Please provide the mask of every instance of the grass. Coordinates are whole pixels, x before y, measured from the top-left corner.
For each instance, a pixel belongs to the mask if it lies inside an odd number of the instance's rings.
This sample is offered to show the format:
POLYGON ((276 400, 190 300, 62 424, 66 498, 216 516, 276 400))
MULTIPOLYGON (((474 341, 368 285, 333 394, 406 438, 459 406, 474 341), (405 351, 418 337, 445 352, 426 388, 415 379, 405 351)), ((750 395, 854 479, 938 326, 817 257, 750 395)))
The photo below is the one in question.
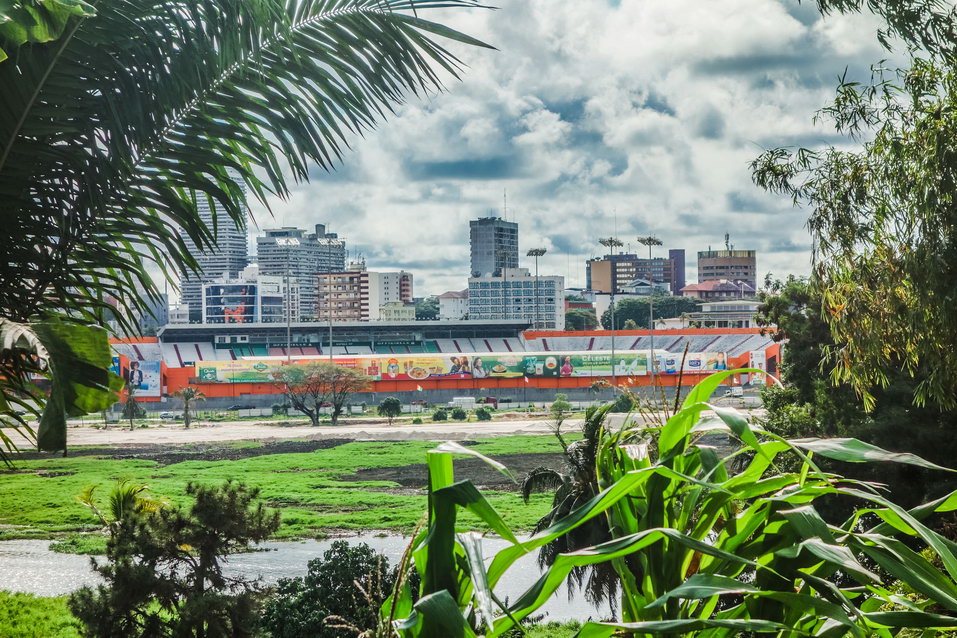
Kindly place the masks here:
MULTIPOLYGON (((57 538, 57 550, 80 553, 101 553, 104 542, 93 515, 74 498, 86 485, 99 484, 99 501, 104 505, 112 484, 121 478, 148 484, 153 494, 175 503, 184 503, 187 482, 219 483, 232 478, 260 488, 263 499, 282 513, 282 525, 274 538, 285 539, 314 537, 333 530, 387 530, 402 533, 410 532, 425 512, 426 500, 424 490, 408 490, 390 481, 345 481, 340 478, 363 468, 403 466, 425 462, 425 453, 436 445, 432 442, 410 441, 406 442, 355 442, 315 452, 265 455, 238 460, 188 461, 167 465, 140 459, 113 459, 91 456, 18 461, 14 469, 0 478, 0 539, 27 538, 57 538)), ((536 495, 527 506, 518 493, 489 491, 485 494, 514 529, 529 529, 549 509, 550 495, 536 495)), ((561 451, 552 436, 517 436, 481 440, 473 448, 508 464, 508 454, 561 451)), ((479 524, 467 514, 460 522, 467 527, 479 524)))
POLYGON ((39 597, 27 594, 0 591, 0 636, 7 638, 80 638, 79 624, 73 617, 66 606, 66 597, 39 597))

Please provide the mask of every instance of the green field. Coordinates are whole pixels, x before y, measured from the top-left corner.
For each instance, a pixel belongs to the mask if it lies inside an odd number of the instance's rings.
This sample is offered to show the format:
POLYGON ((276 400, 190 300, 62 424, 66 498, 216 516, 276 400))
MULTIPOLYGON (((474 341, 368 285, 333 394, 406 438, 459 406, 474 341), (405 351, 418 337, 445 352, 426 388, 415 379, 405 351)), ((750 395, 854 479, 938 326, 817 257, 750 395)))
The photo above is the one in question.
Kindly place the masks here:
MULTIPOLYGON (((76 501, 76 495, 86 486, 98 483, 103 504, 115 480, 127 479, 148 484, 153 494, 175 503, 183 502, 187 482, 219 483, 232 478, 262 489, 262 498, 282 512, 282 524, 276 539, 312 537, 336 530, 372 530, 411 531, 424 513, 426 501, 423 489, 402 487, 399 483, 386 480, 347 481, 341 479, 361 469, 406 466, 424 462, 426 454, 436 443, 414 441, 406 442, 354 442, 314 452, 269 454, 236 460, 189 460, 166 465, 150 460, 86 456, 20 461, 0 478, 0 539, 27 538, 58 538, 64 541, 57 546, 60 551, 95 552, 102 549, 102 537, 84 534, 97 531, 98 524, 90 512, 76 501)), ((515 529, 528 529, 547 509, 551 498, 541 494, 526 506, 516 491, 485 491, 493 504, 515 529)), ((473 448, 509 464, 509 454, 554 453, 561 451, 553 436, 518 436, 481 440, 473 448)), ((261 444, 241 442, 227 448, 250 448, 261 444)), ((463 524, 470 525, 476 522, 463 515, 463 524)), ((411 470, 412 475, 420 476, 424 469, 411 470)))
POLYGON ((0 635, 4 638, 80 638, 79 625, 67 608, 66 597, 38 597, 27 594, 13 593, 0 590, 0 635))

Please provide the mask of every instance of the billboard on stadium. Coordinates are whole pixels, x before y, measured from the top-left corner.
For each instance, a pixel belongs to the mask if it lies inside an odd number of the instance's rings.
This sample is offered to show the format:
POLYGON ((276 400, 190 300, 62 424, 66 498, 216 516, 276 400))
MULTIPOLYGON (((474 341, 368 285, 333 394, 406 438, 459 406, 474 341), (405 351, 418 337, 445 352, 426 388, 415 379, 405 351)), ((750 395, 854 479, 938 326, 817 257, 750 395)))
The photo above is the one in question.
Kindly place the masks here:
POLYGON ((682 366, 682 357, 684 357, 683 374, 704 374, 717 371, 727 370, 727 358, 725 352, 703 352, 701 353, 689 353, 685 356, 681 353, 670 353, 664 354, 660 353, 656 354, 657 363, 656 370, 657 374, 677 374, 682 366))
POLYGON ((258 321, 257 312, 257 284, 243 283, 241 284, 213 284, 205 286, 205 323, 250 323, 258 321))
POLYGON ((196 375, 200 382, 269 382, 273 381, 271 374, 274 369, 279 367, 283 362, 273 360, 242 359, 230 361, 205 361, 196 363, 196 375))
POLYGON ((761 384, 765 383, 765 373, 767 369, 767 365, 766 354, 764 350, 750 351, 750 367, 752 368, 761 370, 763 372, 752 374, 750 380, 752 384, 761 384))
POLYGON ((123 372, 123 377, 128 387, 136 387, 136 396, 143 397, 161 397, 161 361, 144 361, 132 360, 123 372))

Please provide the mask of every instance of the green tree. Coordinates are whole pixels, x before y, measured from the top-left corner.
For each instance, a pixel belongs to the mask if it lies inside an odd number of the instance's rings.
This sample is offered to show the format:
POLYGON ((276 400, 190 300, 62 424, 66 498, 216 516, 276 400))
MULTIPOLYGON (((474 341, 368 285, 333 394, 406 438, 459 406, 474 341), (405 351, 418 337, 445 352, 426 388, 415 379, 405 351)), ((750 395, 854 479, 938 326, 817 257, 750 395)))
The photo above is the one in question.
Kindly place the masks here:
POLYGON ((430 296, 420 300, 415 303, 415 315, 416 321, 426 321, 437 320, 439 317, 439 302, 437 296, 430 296))
POLYGON ((126 386, 126 399, 121 416, 129 420, 129 430, 134 430, 134 419, 144 415, 144 411, 139 405, 136 399, 137 385, 128 383, 126 386))
POLYGON ((634 319, 629 318, 628 320, 627 318, 622 326, 622 330, 636 330, 640 327, 637 324, 634 319))
POLYGON ((265 508, 258 500, 259 490, 232 481, 216 487, 188 484, 186 492, 193 502, 187 509, 168 505, 148 514, 130 508, 122 511, 107 543, 106 562, 93 564, 105 583, 94 588, 84 587, 70 596, 69 608, 84 626, 84 635, 94 638, 189 636, 200 638, 222 638, 251 635, 257 619, 256 588, 252 582, 223 574, 223 559, 269 537, 279 527, 279 513, 265 508))
POLYGON ((125 333, 135 331, 128 318, 141 315, 163 288, 149 273, 159 271, 166 277, 198 267, 179 231, 203 248, 215 245, 218 228, 204 224, 196 210, 203 199, 242 225, 247 207, 246 195, 265 204, 268 194, 289 195, 288 180, 309 179, 311 165, 332 171, 354 137, 371 129, 410 94, 423 95, 442 87, 440 72, 456 78, 461 65, 446 46, 451 42, 486 45, 425 18, 431 9, 477 6, 470 0, 276 0, 157 3, 138 0, 107 2, 13 0, 4 4, 0 27, 0 196, 8 223, 0 224, 0 241, 5 253, 0 268, 0 330, 16 331, 18 339, 4 339, 0 360, 0 414, 5 425, 26 423, 8 416, 7 404, 34 405, 20 398, 25 391, 40 395, 31 382, 32 365, 53 379, 49 408, 39 419, 38 445, 45 450, 66 449, 65 417, 106 407, 120 386, 108 372, 110 351, 96 329, 114 309, 125 333), (52 339, 50 324, 72 339, 52 339), (35 359, 43 357, 60 365, 35 366, 35 359), (80 349, 77 344, 95 340, 97 349, 80 349))
POLYGON ((345 622, 363 631, 377 627, 377 611, 393 586, 395 577, 389 566, 388 558, 376 552, 364 543, 353 545, 339 539, 320 558, 310 559, 306 576, 289 579, 280 579, 273 595, 264 606, 261 624, 274 638, 298 638, 304 636, 319 638, 354 638, 358 632, 342 626, 345 622))
MULTIPOLYGON (((701 300, 689 297, 664 295, 657 295, 653 297, 627 298, 617 301, 615 307, 615 329, 625 329, 625 324, 630 321, 639 328, 646 329, 650 327, 650 305, 653 300, 654 308, 654 315, 656 319, 663 319, 679 317, 686 313, 695 312, 700 309, 701 300)), ((604 312, 601 320, 602 326, 606 329, 611 329, 611 314, 610 309, 604 312)))
POLYGON ((389 425, 392 425, 395 417, 401 415, 402 409, 401 401, 395 397, 387 397, 381 401, 377 409, 377 413, 381 416, 387 417, 389 425))
POLYGON ((148 495, 149 485, 139 484, 124 480, 120 480, 114 486, 109 496, 107 512, 103 510, 97 505, 95 496, 98 485, 91 485, 85 488, 77 497, 78 502, 89 509, 103 526, 104 530, 111 530, 118 526, 123 519, 133 516, 140 516, 156 512, 164 505, 163 501, 148 495))
POLYGON ((591 330, 598 327, 598 322, 594 311, 579 309, 573 309, 565 312, 565 330, 591 330))
POLYGON ((957 151, 957 77, 954 68, 957 15, 951 3, 932 0, 883 3, 872 0, 819 0, 823 11, 856 11, 865 6, 887 20, 880 39, 889 48, 894 34, 913 48, 909 68, 889 70, 878 64, 869 83, 840 80, 834 101, 823 109, 817 118, 831 123, 843 142, 818 149, 770 149, 752 163, 754 182, 771 192, 783 194, 809 210, 815 268, 811 282, 821 298, 825 317, 836 343, 826 354, 834 379, 849 382, 862 394, 869 408, 875 404, 875 388, 887 387, 899 369, 916 379, 914 401, 919 405, 932 402, 947 408, 957 407, 957 331, 952 329, 957 261, 957 170, 952 159, 957 151))
POLYGON ((183 403, 183 426, 188 430, 191 421, 193 417, 192 406, 197 401, 206 401, 206 395, 200 390, 189 385, 184 388, 181 388, 172 394, 183 403))
POLYGON ((326 361, 320 361, 315 363, 287 365, 274 370, 272 375, 291 405, 296 409, 309 417, 313 425, 319 425, 320 408, 330 406, 332 424, 336 425, 350 397, 355 393, 365 390, 368 385, 368 379, 361 371, 350 368, 341 367, 326 361))

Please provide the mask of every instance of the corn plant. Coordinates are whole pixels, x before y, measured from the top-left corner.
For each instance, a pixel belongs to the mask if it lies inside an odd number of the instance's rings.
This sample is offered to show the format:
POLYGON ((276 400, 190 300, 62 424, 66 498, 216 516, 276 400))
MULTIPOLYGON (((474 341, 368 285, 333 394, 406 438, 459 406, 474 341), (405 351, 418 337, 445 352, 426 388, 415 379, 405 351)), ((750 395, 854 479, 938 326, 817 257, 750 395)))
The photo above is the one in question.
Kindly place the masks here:
MULTIPOLYGON (((876 484, 850 480, 819 470, 814 455, 850 462, 896 462, 949 471, 913 455, 889 452, 854 439, 784 439, 750 426, 738 412, 705 402, 724 379, 740 370, 711 375, 688 394, 681 409, 661 427, 630 425, 604 435, 597 462, 598 494, 550 526, 521 541, 470 481, 454 481, 453 454, 479 454, 455 444, 444 444, 428 454, 430 485, 427 527, 412 540, 412 563, 422 578, 419 600, 413 604, 407 581, 382 607, 401 637, 500 636, 537 610, 557 590, 575 568, 610 562, 621 579, 621 622, 585 623, 579 637, 679 635, 728 638, 752 634, 784 636, 896 636, 902 628, 916 628, 927 637, 957 625, 957 547, 922 522, 933 513, 957 510, 957 492, 907 511, 886 499, 876 484), (518 559, 597 517, 605 517, 612 540, 577 551, 560 554, 535 584, 506 606, 493 592, 518 559), (478 532, 456 532, 457 513, 464 508, 479 517, 491 531, 511 544, 486 562, 478 532), (822 497, 850 497, 860 504, 855 514, 838 526, 819 517, 813 502, 822 497), (721 458, 714 448, 699 443, 702 433, 724 431, 741 443, 741 448, 721 458), (798 472, 779 472, 776 463, 783 454, 795 454, 801 462, 798 472)), ((485 459, 505 473, 504 465, 485 459)))

